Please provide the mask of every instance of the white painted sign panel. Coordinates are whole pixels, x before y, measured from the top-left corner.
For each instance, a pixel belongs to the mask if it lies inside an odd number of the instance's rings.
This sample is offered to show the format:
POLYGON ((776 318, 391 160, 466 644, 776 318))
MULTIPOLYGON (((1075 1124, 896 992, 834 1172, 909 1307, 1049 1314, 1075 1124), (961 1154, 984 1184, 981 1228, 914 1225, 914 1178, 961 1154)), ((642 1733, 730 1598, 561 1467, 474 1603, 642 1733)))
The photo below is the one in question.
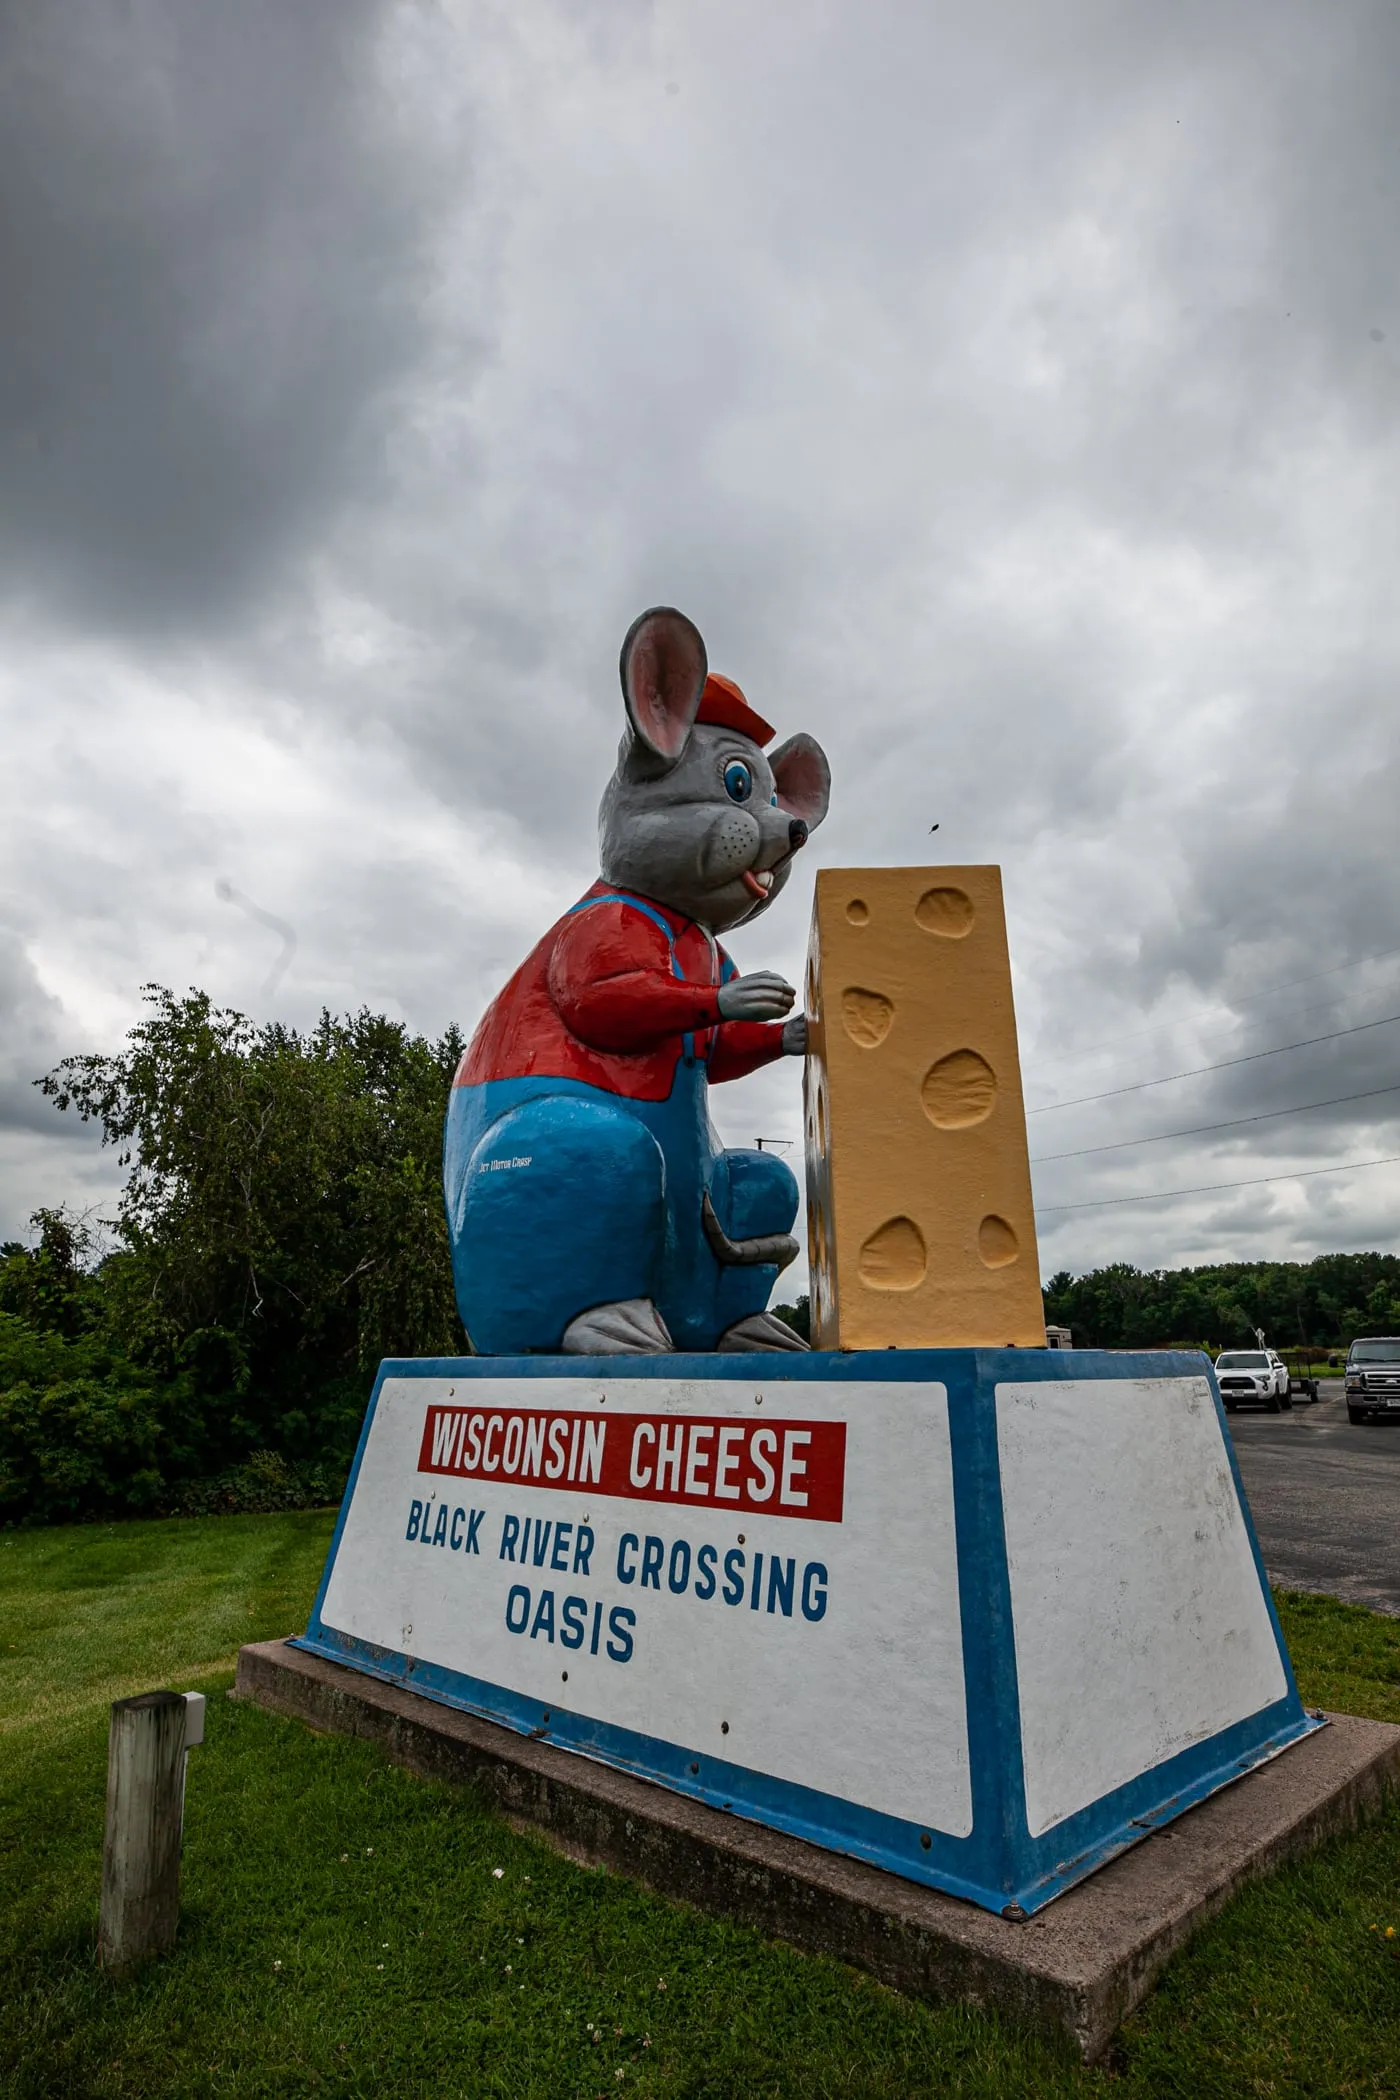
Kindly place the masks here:
POLYGON ((320 1615, 326 1628, 459 1674, 959 1838, 972 1832, 972 1811, 947 1391, 939 1382, 696 1379, 385 1378, 320 1615))
POLYGON ((997 1384, 995 1404, 1021 1722, 1028 1829, 1034 1837, 1133 1778, 1282 1699, 1290 1688, 1237 1495, 1221 1425, 1206 1378, 1079 1379, 997 1384))

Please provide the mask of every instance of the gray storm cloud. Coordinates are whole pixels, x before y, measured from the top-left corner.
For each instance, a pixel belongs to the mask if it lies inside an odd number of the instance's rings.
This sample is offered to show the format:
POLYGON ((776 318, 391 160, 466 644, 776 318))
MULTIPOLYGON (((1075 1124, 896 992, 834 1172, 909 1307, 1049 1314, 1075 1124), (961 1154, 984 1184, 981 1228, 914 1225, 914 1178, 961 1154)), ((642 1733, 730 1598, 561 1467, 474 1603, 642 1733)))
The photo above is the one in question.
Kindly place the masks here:
MULTIPOLYGON (((1400 200, 1400 20, 1390 6, 874 5, 859 9, 453 7, 87 3, 0 16, 0 185, 7 324, 0 336, 0 697, 8 739, 0 907, 9 957, 0 1059, 0 1230, 107 1169, 25 1085, 63 1051, 116 1044, 151 976, 294 1021, 365 999, 427 1028, 468 1025, 541 928, 594 874, 594 814, 620 724, 615 651, 640 606, 678 602, 782 734, 809 728, 832 755, 836 795, 813 855, 832 865, 929 857, 1004 866, 1035 1154, 1082 1151, 1037 1169, 1044 1270, 1118 1258, 1150 1262, 1394 1243, 1400 1169, 1095 1211, 1057 1207, 1400 1152, 1400 1101, 1375 1098, 1111 1155, 1087 1147, 1382 1087, 1400 1027, 1069 1109, 1052 1104, 1400 1012, 1400 897, 1395 880, 1400 200), (214 895, 224 871, 299 938, 286 975, 270 984, 270 936, 214 895)), ((797 1081, 781 1068, 716 1098, 727 1137, 798 1135, 797 1081)), ((800 968, 805 900, 801 884, 736 947, 741 963, 800 968)))
POLYGON ((371 502, 382 487, 386 393, 413 354, 432 209, 421 166, 374 65, 381 10, 363 0, 310 0, 291 9, 257 0, 236 7, 82 2, 68 9, 8 7, 0 34, 0 192, 3 197, 6 325, 0 339, 0 435, 5 493, 0 540, 8 591, 52 607, 55 619, 118 636, 218 633, 225 616, 236 624, 285 561, 302 562, 330 515, 353 493, 371 502))

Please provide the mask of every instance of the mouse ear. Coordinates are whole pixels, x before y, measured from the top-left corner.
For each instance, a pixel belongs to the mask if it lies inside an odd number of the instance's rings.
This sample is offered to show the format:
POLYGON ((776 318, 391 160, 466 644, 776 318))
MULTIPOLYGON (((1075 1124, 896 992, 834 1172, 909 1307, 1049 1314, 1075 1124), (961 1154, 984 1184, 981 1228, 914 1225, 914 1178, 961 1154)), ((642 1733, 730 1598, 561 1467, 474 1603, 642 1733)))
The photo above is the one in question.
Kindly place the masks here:
POLYGON ((830 790, 830 770, 824 753, 814 738, 799 732, 767 756, 774 778, 779 808, 805 821, 812 830, 822 822, 828 810, 830 790))
POLYGON ((681 757, 701 702, 708 668, 706 650, 698 630, 688 618, 672 608, 658 607, 643 613, 633 623, 623 643, 620 661, 621 680, 628 718, 634 733, 650 751, 672 764, 681 757))

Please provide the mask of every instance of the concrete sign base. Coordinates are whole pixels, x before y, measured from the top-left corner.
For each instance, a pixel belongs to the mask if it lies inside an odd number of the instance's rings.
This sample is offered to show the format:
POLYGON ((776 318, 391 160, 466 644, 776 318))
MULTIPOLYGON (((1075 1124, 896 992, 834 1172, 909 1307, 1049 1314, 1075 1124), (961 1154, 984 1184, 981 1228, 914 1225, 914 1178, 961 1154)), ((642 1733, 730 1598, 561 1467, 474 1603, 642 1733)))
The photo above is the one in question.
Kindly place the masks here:
POLYGON ((1010 1917, 1029 1914, 1173 1817, 1321 1725, 1303 1712, 1271 1603, 1209 1368, 1201 1357, 1006 1350, 388 1362, 381 1368, 319 1594, 300 1648, 1010 1917))
POLYGON ((1087 2060, 1098 2056, 1177 1950, 1240 1889, 1373 1815, 1400 1786, 1400 1727, 1341 1715, 1284 1757, 1268 1763, 1152 1834, 1033 1919, 1015 1922, 611 1769, 276 1641, 246 1646, 238 1658, 237 1695, 322 1731, 374 1742, 394 1761, 430 1779, 473 1786, 510 1818, 534 1823, 569 1858, 622 1871, 661 1893, 850 1964, 913 1997, 970 2002, 1067 2036, 1087 2060))

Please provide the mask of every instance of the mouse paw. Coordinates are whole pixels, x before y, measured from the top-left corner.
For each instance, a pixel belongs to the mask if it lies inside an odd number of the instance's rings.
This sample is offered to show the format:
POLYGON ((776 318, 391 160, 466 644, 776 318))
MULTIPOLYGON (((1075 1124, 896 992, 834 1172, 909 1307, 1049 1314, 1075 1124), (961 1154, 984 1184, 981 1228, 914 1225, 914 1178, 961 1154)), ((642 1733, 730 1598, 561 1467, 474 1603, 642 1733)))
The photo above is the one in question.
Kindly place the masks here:
POLYGON ((594 1307, 576 1317, 565 1330, 561 1344, 562 1353, 593 1355, 674 1353, 675 1345, 663 1319, 650 1299, 641 1298, 594 1307))
POLYGON ((806 1014, 799 1014, 789 1019, 783 1024, 782 1041, 782 1053, 787 1056, 806 1056, 808 1047, 809 1024, 806 1014))
POLYGON ((725 1331, 716 1345, 717 1353, 730 1353, 760 1351, 808 1351, 809 1346, 783 1321, 772 1313, 762 1312, 738 1321, 725 1331))

